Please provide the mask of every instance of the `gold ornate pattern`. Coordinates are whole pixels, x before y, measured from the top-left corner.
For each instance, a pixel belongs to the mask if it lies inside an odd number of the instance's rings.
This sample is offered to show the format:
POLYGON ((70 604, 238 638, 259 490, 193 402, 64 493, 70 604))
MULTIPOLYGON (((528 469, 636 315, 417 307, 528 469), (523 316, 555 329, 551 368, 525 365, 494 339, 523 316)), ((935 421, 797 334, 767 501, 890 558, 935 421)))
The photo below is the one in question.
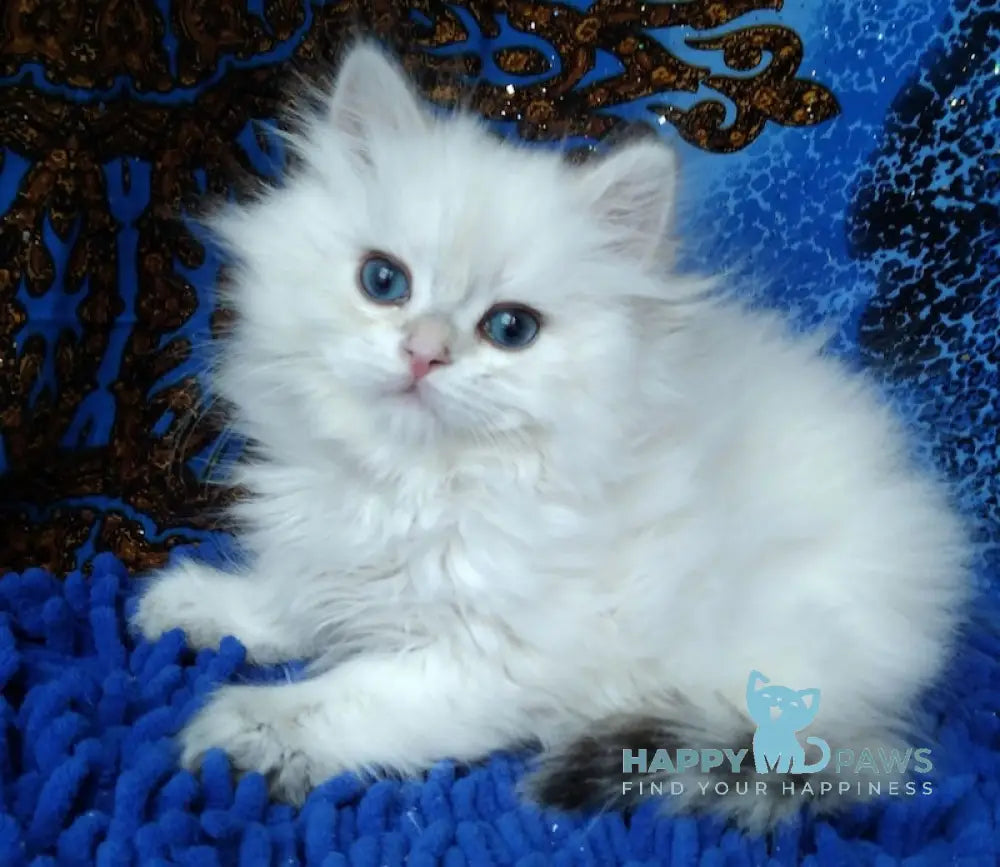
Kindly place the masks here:
MULTIPOLYGON (((697 0, 674 3, 643 3, 601 0, 584 12, 563 4, 516 2, 470 2, 467 7, 480 32, 472 34, 455 11, 435 3, 413 3, 433 24, 419 42, 414 65, 425 61, 424 51, 451 42, 470 42, 473 34, 495 40, 500 34, 500 19, 505 18, 515 30, 539 36, 554 48, 559 60, 559 74, 509 92, 508 83, 480 82, 475 103, 485 116, 496 121, 517 119, 519 133, 527 139, 582 137, 600 139, 622 122, 610 111, 650 96, 696 92, 703 86, 729 99, 735 107, 735 121, 724 128, 726 109, 721 101, 707 100, 686 111, 660 102, 648 107, 675 126, 686 141, 708 151, 729 152, 741 149, 758 137, 768 121, 791 126, 808 126, 835 116, 840 111, 834 95, 819 83, 796 78, 804 54, 801 40, 790 28, 776 26, 750 26, 710 38, 689 39, 691 47, 722 52, 726 65, 737 74, 757 70, 752 75, 714 76, 707 67, 694 66, 673 55, 648 32, 675 27, 704 32, 729 25, 751 11, 781 9, 781 0, 697 0), (614 56, 623 67, 619 74, 585 85, 584 80, 596 64, 598 48, 614 56)), ((519 49, 516 53, 498 52, 497 66, 513 76, 536 73, 550 66, 539 50, 519 49)), ((431 94, 444 102, 458 99, 454 86, 437 86, 431 94)), ((475 72, 480 58, 473 54, 465 56, 471 73, 475 72)))

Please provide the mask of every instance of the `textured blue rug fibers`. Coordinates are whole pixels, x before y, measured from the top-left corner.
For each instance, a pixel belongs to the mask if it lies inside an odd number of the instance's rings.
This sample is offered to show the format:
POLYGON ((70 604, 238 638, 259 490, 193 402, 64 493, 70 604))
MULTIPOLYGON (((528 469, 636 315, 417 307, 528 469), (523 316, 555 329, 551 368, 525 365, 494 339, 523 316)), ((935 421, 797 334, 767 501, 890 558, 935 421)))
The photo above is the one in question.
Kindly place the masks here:
MULTIPOLYGON (((711 819, 664 819, 647 806, 627 821, 619 814, 568 816, 521 806, 513 796, 513 781, 524 766, 518 758, 501 756, 469 771, 441 762, 424 781, 382 781, 367 787, 348 775, 317 788, 301 811, 269 803, 262 776, 250 774, 234 786, 225 756, 212 753, 199 777, 177 769, 171 737, 210 688, 227 679, 262 676, 243 667, 243 646, 228 638, 217 651, 187 651, 179 631, 136 646, 124 628, 130 579, 117 559, 99 554, 89 578, 76 571, 61 582, 38 569, 0 579, 0 731, 3 785, 0 806, 0 863, 128 865, 306 864, 313 865, 521 865, 661 864, 748 867, 752 865, 993 865, 997 860, 1000 811, 1000 724, 995 709, 1000 707, 1000 641, 989 628, 975 630, 954 667, 955 695, 931 697, 928 704, 942 709, 934 762, 942 772, 931 795, 892 799, 856 810, 830 823, 800 819, 768 839, 744 836, 711 819)), ((294 672, 265 672, 271 678, 294 672)))

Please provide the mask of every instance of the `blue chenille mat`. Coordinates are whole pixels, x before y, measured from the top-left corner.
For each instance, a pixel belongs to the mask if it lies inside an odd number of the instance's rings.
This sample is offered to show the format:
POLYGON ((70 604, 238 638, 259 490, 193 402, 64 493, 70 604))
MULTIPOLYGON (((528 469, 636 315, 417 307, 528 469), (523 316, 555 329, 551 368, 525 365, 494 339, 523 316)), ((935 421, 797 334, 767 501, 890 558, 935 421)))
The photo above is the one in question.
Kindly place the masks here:
POLYGON ((939 774, 932 793, 859 808, 830 822, 795 820, 769 838, 745 836, 713 819, 664 819, 649 804, 627 820, 617 813, 569 816, 519 805, 512 790, 527 757, 499 756, 468 770, 443 761, 421 781, 383 781, 367 786, 350 775, 335 779, 314 791, 301 811, 269 803, 263 778, 254 773, 234 785, 225 756, 210 753, 199 777, 177 769, 170 736, 212 688, 221 681, 295 677, 295 669, 262 672, 245 668, 239 642, 227 638, 218 650, 191 654, 178 631, 136 647, 124 628, 131 578, 111 554, 96 557, 90 578, 76 571, 60 582, 38 569, 0 579, 0 659, 3 798, 0 802, 0 864, 199 865, 233 864, 386 865, 674 865, 928 865, 994 865, 1000 848, 996 825, 1000 808, 1000 754, 997 750, 1000 638, 985 624, 974 629, 950 675, 957 687, 927 698, 928 713, 939 720, 933 758, 939 774))
MULTIPOLYGON (((679 223, 692 265, 726 268, 735 291, 784 310, 802 327, 833 323, 832 350, 875 376, 909 423, 917 456, 946 473, 977 537, 978 615, 942 688, 927 696, 922 710, 938 734, 934 757, 939 775, 933 795, 891 798, 824 823, 805 819, 766 839, 744 836, 711 820, 663 819, 647 808, 627 820, 617 814, 569 816, 521 807, 511 793, 525 756, 499 756, 472 770, 441 764, 424 781, 376 783, 339 778, 318 789, 300 813, 268 802, 261 778, 250 776, 234 787, 222 755, 211 757, 199 779, 175 768, 169 737, 215 683, 287 675, 246 669, 238 643, 192 655, 178 634, 138 646, 124 630, 124 609, 134 586, 120 559, 94 551, 114 548, 134 566, 173 539, 206 540, 198 556, 217 558, 224 541, 180 511, 185 491, 198 493, 214 446, 196 438, 179 487, 156 487, 176 466, 146 471, 127 454, 131 441, 155 456, 157 439, 171 431, 170 390, 201 375, 196 354, 164 373, 155 365, 140 373, 136 345, 167 347, 206 338, 217 263, 181 252, 171 266, 186 281, 181 316, 142 300, 157 293, 155 247, 164 236, 163 178, 153 182, 144 144, 157 119, 105 130, 135 145, 132 156, 95 151, 111 222, 38 229, 53 266, 48 293, 32 287, 45 267, 26 270, 13 301, 16 362, 32 376, 17 418, 39 422, 17 434, 0 404, 0 512, 14 552, 25 551, 21 526, 35 523, 67 549, 69 565, 55 577, 35 568, 0 578, 0 864, 465 864, 883 865, 996 864, 1000 858, 1000 644, 995 627, 1000 546, 1000 260, 1000 13, 995 0, 787 0, 744 4, 752 10, 719 32, 776 23, 796 32, 804 48, 799 80, 821 82, 839 102, 839 114, 814 126, 772 118, 749 145, 723 154, 681 144, 683 201, 679 223), (69 484, 32 486, 15 462, 55 425, 53 467, 85 467, 69 484), (73 244, 117 230, 116 273, 94 258, 88 283, 74 277, 73 244), (92 381, 64 373, 74 346, 102 359, 92 381), (121 301, 103 308, 107 280, 116 281, 121 301), (54 391, 79 401, 62 415, 54 391), (110 321, 105 344, 92 329, 110 321), (151 440, 136 440, 147 421, 151 440)), ((206 115, 183 127, 187 103, 212 107, 222 129, 233 122, 224 100, 211 103, 211 90, 246 74, 240 99, 251 103, 258 70, 311 52, 307 44, 329 4, 302 2, 302 15, 277 26, 259 2, 247 8, 268 25, 240 37, 257 40, 254 57, 209 40, 211 50, 233 50, 208 72, 177 46, 193 38, 188 18, 175 15, 157 32, 169 54, 163 80, 96 79, 90 91, 58 82, 65 70, 27 61, 16 75, 0 69, 0 87, 81 106, 130 98, 138 110, 171 104, 198 184, 214 186, 198 163, 219 157, 193 133, 206 115)), ((506 88, 499 50, 526 45, 546 54, 543 34, 558 19, 537 16, 538 30, 507 8, 490 31, 459 5, 451 10, 468 36, 460 46, 428 49, 441 55, 472 52, 483 58, 482 80, 506 88)), ((665 102, 683 110, 713 97, 712 75, 734 76, 718 48, 694 49, 684 28, 647 33, 692 64, 710 68, 699 91, 613 101, 605 111, 624 120, 649 122, 676 141, 673 123, 657 124, 655 107, 665 102)), ((14 213, 36 193, 29 142, 5 141, 0 173, 0 211, 14 213)), ((239 162, 262 174, 274 173, 281 152, 247 126, 233 131, 239 162)), ((621 74, 619 59, 600 49, 581 89, 621 74)), ((57 154, 44 166, 57 180, 67 161, 57 154)), ((445 8, 416 2, 425 23, 445 8)), ((550 9, 580 16, 586 2, 550 9)), ((159 0, 156 15, 188 5, 159 0)), ((518 122, 497 120, 497 129, 516 135, 518 122)), ((26 475, 46 473, 48 458, 26 475)), ((51 207, 61 207, 57 181, 51 207)))

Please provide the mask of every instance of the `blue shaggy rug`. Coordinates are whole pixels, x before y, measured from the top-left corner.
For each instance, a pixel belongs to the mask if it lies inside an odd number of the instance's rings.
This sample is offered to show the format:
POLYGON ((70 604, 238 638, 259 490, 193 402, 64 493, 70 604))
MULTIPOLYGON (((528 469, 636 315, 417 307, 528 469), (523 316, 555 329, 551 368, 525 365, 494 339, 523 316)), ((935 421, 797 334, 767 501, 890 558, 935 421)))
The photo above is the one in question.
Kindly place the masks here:
POLYGON ((1000 6, 996 0, 812 0, 495 2, 262 0, 137 0, 127 22, 118 4, 98 0, 76 18, 71 4, 9 5, 0 32, 0 768, 0 864, 493 865, 995 865, 1000 862, 1000 126, 1000 6), (202 347, 225 317, 213 302, 221 264, 197 242, 185 219, 193 195, 231 191, 238 174, 278 175, 284 154, 270 131, 287 69, 319 70, 356 26, 383 34, 438 99, 476 83, 474 104, 503 135, 586 148, 630 124, 645 123, 677 143, 683 168, 682 232, 690 265, 724 270, 751 301, 785 310, 798 327, 832 326, 831 350, 874 377, 910 426, 916 455, 948 476, 977 541, 977 615, 942 686, 922 702, 922 721, 934 737, 931 793, 891 796, 825 822, 803 817, 766 838, 743 835, 711 819, 663 818, 650 805, 633 814, 569 815, 523 807, 512 791, 530 756, 499 756, 471 769, 443 762, 421 780, 368 783, 346 776, 319 787, 300 811, 269 802, 262 778, 232 779, 224 755, 213 754, 198 777, 177 769, 171 737, 213 687, 227 680, 293 677, 297 671, 249 669, 238 641, 193 655, 179 633, 136 644, 125 627, 135 577, 173 556, 222 557, 227 541, 211 517, 221 503, 212 468, 232 457, 232 445, 206 422, 202 347))
POLYGON ((0 865, 147 865, 322 865, 326 867, 445 864, 449 867, 572 865, 685 865, 707 867, 765 865, 908 865, 996 865, 1000 848, 1000 719, 1000 638, 986 627, 974 631, 951 675, 961 686, 945 699, 929 700, 941 709, 934 760, 940 772, 931 793, 861 808, 830 823, 796 820, 767 839, 743 835, 712 819, 664 819, 649 805, 627 819, 618 814, 572 816, 522 807, 513 796, 513 782, 524 766, 517 757, 496 756, 483 766, 464 770, 442 762, 423 781, 383 781, 367 786, 347 775, 315 790, 301 811, 269 803, 263 777, 253 774, 234 784, 225 756, 211 753, 199 777, 177 769, 170 737, 212 686, 229 679, 282 676, 243 668, 244 648, 228 638, 217 651, 189 652, 179 631, 135 646, 124 629, 130 577, 118 559, 104 553, 95 558, 91 577, 76 571, 61 581, 38 569, 0 580, 0 662, 3 780, 0 808, 0 865))
POLYGON ((648 806, 626 819, 621 814, 570 816, 521 806, 513 795, 513 782, 524 766, 517 757, 496 756, 483 766, 464 770, 442 762, 421 781, 383 781, 367 786, 347 775, 317 788, 300 811, 269 803, 263 777, 253 774, 234 784, 226 758, 220 752, 209 756, 199 778, 177 769, 170 737, 212 686, 228 679, 278 677, 284 673, 246 670, 242 645, 228 638, 218 650, 191 654, 178 631, 138 646, 127 637, 125 619, 131 578, 118 559, 104 553, 96 557, 89 578, 76 571, 61 581, 38 569, 0 580, 0 656, 3 798, 0 802, 0 864, 215 865, 449 865, 687 865, 746 867, 753 865, 995 865, 1000 847, 1000 720, 1000 637, 984 627, 971 635, 951 677, 962 685, 942 705, 935 762, 941 772, 932 793, 861 808, 832 822, 796 821, 767 839, 745 836, 711 819, 664 819, 648 806))

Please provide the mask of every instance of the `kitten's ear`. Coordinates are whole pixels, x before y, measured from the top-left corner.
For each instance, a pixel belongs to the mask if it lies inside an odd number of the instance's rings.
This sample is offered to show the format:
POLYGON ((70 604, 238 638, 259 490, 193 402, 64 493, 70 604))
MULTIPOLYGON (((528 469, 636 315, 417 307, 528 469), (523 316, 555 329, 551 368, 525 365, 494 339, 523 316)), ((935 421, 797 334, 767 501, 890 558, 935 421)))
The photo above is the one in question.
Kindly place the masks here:
POLYGON ((350 49, 342 62, 329 106, 329 119, 336 131, 345 138, 352 150, 367 161, 372 137, 381 134, 393 135, 426 125, 427 115, 404 72, 378 45, 372 42, 360 42, 350 49))
POLYGON ((677 161, 672 149, 657 139, 647 139, 624 147, 599 161, 595 166, 583 166, 582 188, 596 217, 610 232, 611 243, 616 249, 645 261, 657 258, 664 252, 664 237, 672 220, 676 194, 677 161))
POLYGON ((799 695, 805 707, 814 713, 818 711, 820 695, 820 690, 815 688, 798 691, 799 695))

